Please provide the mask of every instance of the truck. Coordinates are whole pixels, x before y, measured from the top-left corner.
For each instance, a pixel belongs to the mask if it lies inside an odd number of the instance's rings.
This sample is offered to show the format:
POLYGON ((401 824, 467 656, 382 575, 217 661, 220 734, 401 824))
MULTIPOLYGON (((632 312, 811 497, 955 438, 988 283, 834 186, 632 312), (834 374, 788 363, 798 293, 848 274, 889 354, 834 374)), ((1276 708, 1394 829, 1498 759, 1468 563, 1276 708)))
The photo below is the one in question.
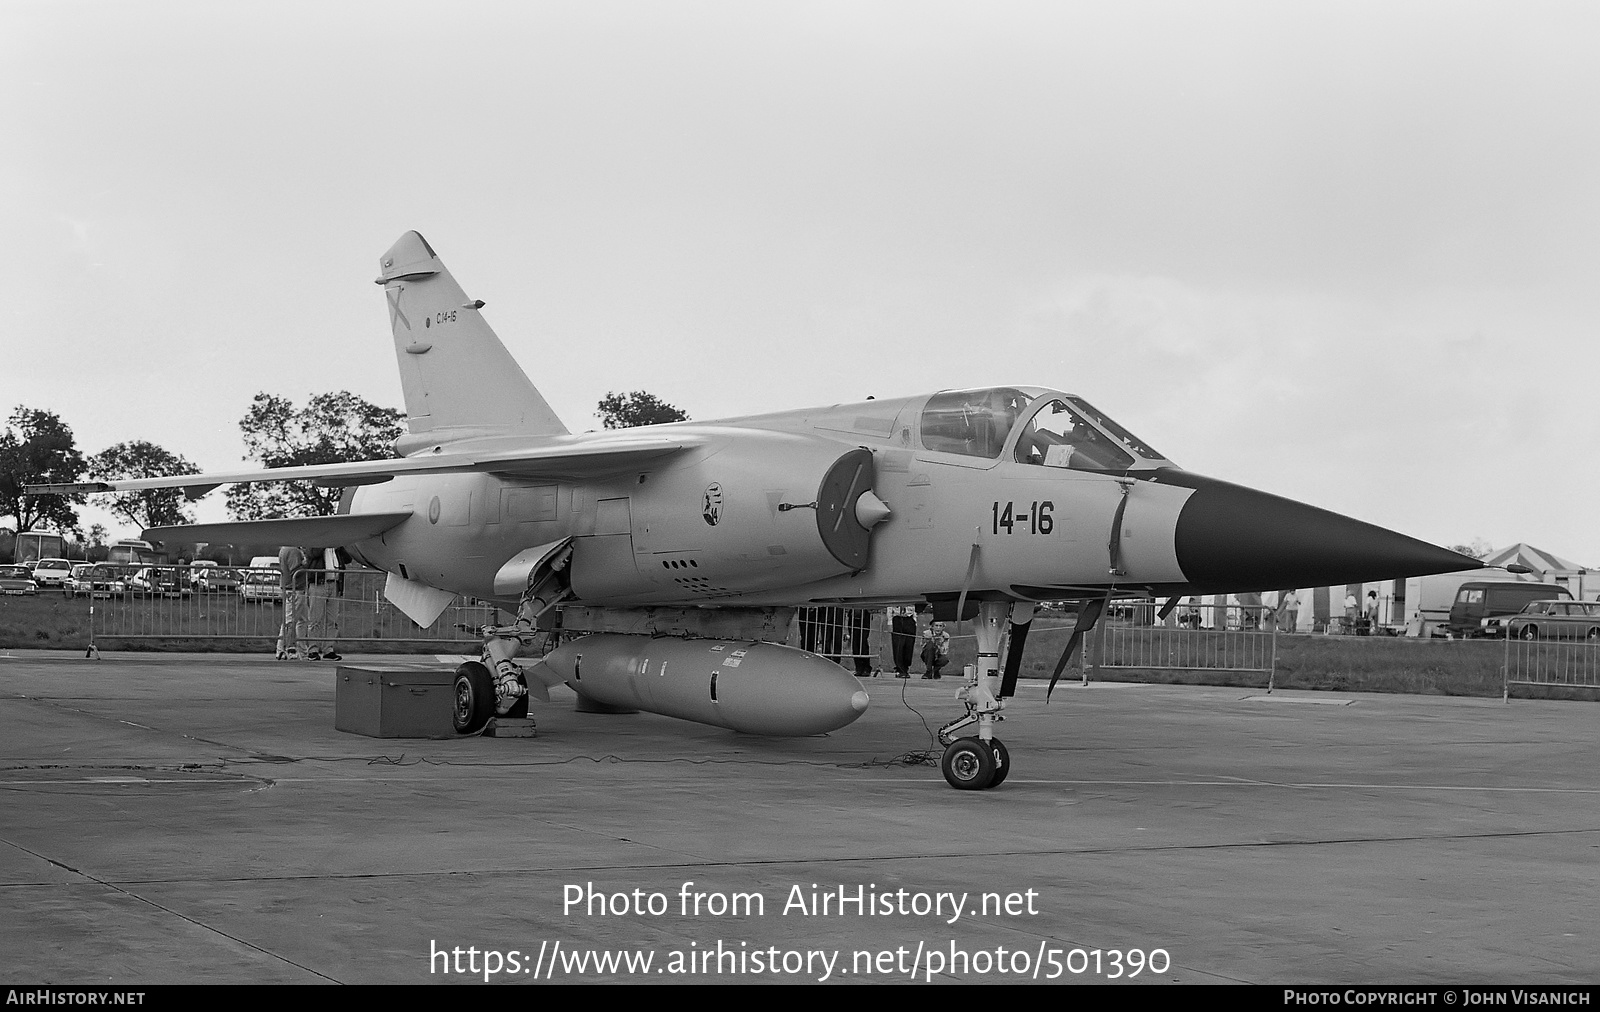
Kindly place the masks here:
POLYGON ((106 563, 135 567, 168 564, 168 558, 165 553, 157 551, 151 543, 137 539, 122 539, 113 543, 109 548, 106 563))
POLYGON ((66 553, 66 540, 64 535, 48 531, 30 530, 16 534, 14 553, 14 562, 18 565, 47 558, 64 558, 66 553))

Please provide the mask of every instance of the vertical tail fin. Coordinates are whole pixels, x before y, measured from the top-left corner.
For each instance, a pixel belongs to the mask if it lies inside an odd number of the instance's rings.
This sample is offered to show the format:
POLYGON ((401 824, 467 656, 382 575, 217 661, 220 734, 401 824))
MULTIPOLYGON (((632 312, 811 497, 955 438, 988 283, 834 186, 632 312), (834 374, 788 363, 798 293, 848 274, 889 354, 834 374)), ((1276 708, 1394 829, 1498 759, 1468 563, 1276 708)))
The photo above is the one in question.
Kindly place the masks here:
POLYGON ((400 372, 409 432, 441 438, 489 434, 564 434, 568 431, 480 314, 481 302, 470 300, 419 232, 408 231, 383 255, 377 283, 384 286, 400 372))

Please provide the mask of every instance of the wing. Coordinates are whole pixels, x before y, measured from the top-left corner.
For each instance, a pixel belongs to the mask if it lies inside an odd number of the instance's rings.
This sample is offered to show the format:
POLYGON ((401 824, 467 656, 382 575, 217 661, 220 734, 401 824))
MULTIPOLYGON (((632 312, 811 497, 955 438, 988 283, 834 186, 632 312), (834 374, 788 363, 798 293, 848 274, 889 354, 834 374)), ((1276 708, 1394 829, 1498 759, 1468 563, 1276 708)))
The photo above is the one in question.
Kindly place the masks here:
POLYGON ((622 472, 700 445, 701 438, 686 434, 613 436, 594 434, 557 439, 524 448, 478 452, 436 452, 386 460, 289 467, 151 478, 33 485, 24 486, 26 494, 75 494, 181 488, 193 498, 227 483, 306 480, 332 488, 385 482, 398 475, 461 472, 485 472, 518 477, 583 479, 622 472))
POLYGON ((233 544, 279 544, 325 546, 341 546, 375 537, 399 525, 413 514, 401 512, 355 514, 157 527, 145 530, 142 537, 152 542, 179 541, 184 543, 233 544))

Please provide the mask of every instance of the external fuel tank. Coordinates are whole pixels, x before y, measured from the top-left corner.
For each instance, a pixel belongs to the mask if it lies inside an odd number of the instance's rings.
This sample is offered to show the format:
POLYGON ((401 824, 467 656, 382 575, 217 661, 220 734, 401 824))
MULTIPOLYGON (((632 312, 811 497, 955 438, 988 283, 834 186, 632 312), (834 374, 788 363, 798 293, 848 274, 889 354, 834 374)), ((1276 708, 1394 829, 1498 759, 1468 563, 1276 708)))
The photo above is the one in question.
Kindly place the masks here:
POLYGON ((701 639, 596 633, 562 645, 541 660, 581 695, 611 706, 636 709, 753 734, 777 736, 804 736, 830 732, 851 723, 865 711, 869 698, 855 677, 832 661, 810 652, 768 642, 701 639))

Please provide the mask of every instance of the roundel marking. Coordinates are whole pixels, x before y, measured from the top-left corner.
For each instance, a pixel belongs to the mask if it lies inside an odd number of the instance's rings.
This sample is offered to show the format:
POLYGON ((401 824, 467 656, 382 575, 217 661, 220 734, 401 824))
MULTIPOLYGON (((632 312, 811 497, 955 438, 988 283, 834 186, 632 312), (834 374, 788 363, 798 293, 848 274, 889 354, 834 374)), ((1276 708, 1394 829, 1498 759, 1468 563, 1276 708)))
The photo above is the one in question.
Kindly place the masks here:
POLYGON ((431 500, 428 509, 429 522, 432 524, 437 524, 441 511, 441 504, 439 496, 434 496, 431 500))

